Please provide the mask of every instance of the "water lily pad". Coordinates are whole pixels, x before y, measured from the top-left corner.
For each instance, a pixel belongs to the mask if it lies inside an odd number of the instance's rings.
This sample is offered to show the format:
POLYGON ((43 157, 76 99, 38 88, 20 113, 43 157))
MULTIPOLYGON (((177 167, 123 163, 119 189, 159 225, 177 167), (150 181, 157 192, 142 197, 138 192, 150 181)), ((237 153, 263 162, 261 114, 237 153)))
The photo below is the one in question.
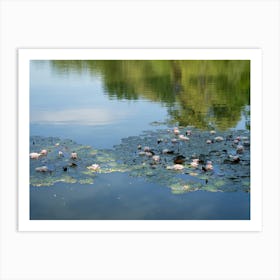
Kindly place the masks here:
POLYGON ((122 139, 121 143, 112 149, 98 150, 91 147, 78 144, 71 140, 52 137, 30 137, 30 153, 39 153, 44 149, 48 153, 35 159, 30 159, 30 183, 35 186, 49 186, 61 181, 71 183, 92 184, 95 177, 101 174, 116 172, 125 172, 134 177, 141 177, 150 182, 155 182, 170 188, 172 192, 177 194, 196 190, 215 191, 250 191, 250 145, 244 145, 244 150, 242 154, 236 154, 236 144, 233 139, 239 138, 238 145, 242 145, 242 141, 250 142, 250 135, 248 131, 234 131, 225 132, 217 131, 213 135, 206 131, 202 131, 193 127, 180 127, 180 133, 184 135, 188 134, 189 141, 183 141, 179 139, 178 135, 174 135, 172 127, 164 129, 146 131, 138 136, 132 136, 122 139), (36 172, 36 168, 46 165, 48 172, 36 172), (98 170, 89 170, 88 166, 98 165, 98 170), (215 141, 215 135, 222 137, 224 141, 215 141), (208 170, 207 165, 211 161, 214 170, 208 170), (77 159, 71 159, 71 153, 77 153, 77 159), (195 159, 198 163, 195 169, 191 164, 195 159), (184 159, 181 164, 177 164, 178 158, 184 159), (232 162, 237 155, 240 160, 232 162), (206 143, 207 138, 211 140, 211 144, 206 143), (144 152, 144 147, 148 148, 149 152, 144 152), (167 168, 175 165, 179 168, 167 168), (177 139, 174 144, 173 138, 177 139))

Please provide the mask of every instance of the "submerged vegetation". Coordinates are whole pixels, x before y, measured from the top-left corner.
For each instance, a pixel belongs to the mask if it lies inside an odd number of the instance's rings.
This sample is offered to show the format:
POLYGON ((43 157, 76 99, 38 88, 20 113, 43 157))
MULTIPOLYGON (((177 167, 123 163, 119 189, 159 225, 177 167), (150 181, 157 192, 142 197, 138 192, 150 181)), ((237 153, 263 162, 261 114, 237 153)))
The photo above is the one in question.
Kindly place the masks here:
POLYGON ((133 136, 123 139, 120 144, 109 150, 97 150, 90 146, 80 145, 71 140, 63 140, 51 137, 30 137, 30 184, 34 186, 50 186, 59 181, 70 183, 93 184, 96 177, 103 173, 120 172, 125 172, 134 177, 144 177, 147 181, 156 182, 171 189, 172 193, 177 194, 198 190, 213 191, 250 191, 250 136, 248 131, 205 131, 192 127, 178 127, 144 132, 138 136, 133 136))

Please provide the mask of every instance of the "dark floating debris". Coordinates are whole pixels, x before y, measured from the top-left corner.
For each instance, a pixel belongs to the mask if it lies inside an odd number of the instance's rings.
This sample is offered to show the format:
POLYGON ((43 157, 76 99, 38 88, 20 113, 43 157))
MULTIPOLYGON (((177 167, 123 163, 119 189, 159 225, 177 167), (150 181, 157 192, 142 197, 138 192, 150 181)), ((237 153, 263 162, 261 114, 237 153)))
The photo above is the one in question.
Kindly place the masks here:
POLYGON ((122 139, 121 143, 110 150, 97 150, 92 147, 80 145, 71 140, 66 140, 50 137, 30 137, 30 184, 36 186, 49 186, 59 182, 87 184, 92 184, 95 177, 102 173, 121 172, 127 172, 130 176, 143 177, 148 181, 159 183, 170 188, 173 194, 179 194, 198 190, 202 190, 214 192, 219 191, 250 191, 250 135, 248 131, 231 131, 230 135, 219 131, 202 131, 193 127, 178 127, 144 132, 140 135, 122 139), (187 141, 181 136, 188 137, 187 141))
POLYGON ((177 156, 173 159, 173 162, 176 164, 183 164, 186 160, 185 156, 181 155, 179 155, 177 156))

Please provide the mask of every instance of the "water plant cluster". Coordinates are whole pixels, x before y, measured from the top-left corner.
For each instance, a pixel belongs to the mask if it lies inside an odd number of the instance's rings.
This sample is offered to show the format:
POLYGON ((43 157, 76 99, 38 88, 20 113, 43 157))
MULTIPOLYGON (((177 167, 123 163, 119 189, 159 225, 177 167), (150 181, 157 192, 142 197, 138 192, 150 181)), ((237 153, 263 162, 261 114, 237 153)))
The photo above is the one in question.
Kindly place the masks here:
POLYGON ((98 150, 90 146, 81 145, 71 140, 64 140, 53 137, 30 137, 30 184, 34 186, 50 186, 58 182, 86 184, 93 184, 96 177, 103 173, 126 172, 133 177, 142 177, 148 181, 157 183, 167 187, 175 194, 181 194, 187 192, 200 190, 209 191, 250 191, 250 133, 246 130, 234 130, 225 132, 217 131, 205 131, 192 127, 169 127, 165 129, 157 129, 144 132, 140 135, 122 139, 121 144, 115 146, 111 149, 98 150))

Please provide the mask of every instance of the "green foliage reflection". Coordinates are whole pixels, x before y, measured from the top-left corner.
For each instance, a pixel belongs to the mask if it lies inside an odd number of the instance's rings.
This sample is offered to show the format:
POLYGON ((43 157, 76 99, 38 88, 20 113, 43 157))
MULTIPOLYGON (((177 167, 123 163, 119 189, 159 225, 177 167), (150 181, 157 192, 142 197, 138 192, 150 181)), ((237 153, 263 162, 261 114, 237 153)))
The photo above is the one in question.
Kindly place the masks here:
POLYGON ((250 105, 250 61, 246 60, 181 60, 177 61, 163 60, 100 60, 96 61, 50 61, 53 68, 56 72, 65 74, 74 72, 82 74, 88 72, 92 75, 101 77, 105 91, 109 98, 125 99, 130 100, 145 99, 154 102, 159 102, 167 108, 170 119, 170 121, 183 126, 191 125, 203 129, 208 129, 212 126, 221 130, 225 130, 236 126, 246 105, 250 105))

